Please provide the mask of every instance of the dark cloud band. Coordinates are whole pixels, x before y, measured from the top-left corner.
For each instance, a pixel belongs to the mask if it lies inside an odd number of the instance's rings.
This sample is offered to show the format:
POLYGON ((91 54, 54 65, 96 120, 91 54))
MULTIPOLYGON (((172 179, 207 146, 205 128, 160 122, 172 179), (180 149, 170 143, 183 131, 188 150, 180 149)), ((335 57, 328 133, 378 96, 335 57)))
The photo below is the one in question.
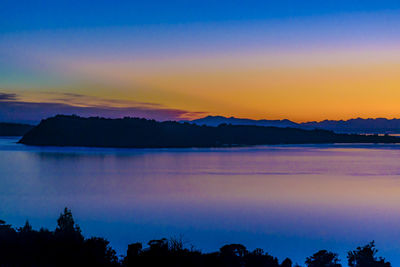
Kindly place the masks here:
POLYGON ((142 107, 141 106, 135 107, 79 107, 66 104, 54 103, 37 103, 17 101, 4 101, 0 101, 0 121, 33 123, 36 123, 45 118, 59 114, 71 115, 73 114, 86 117, 93 116, 98 116, 110 118, 120 118, 125 116, 147 118, 153 119, 161 121, 168 120, 183 120, 196 118, 205 114, 204 112, 192 112, 178 109, 142 107))
POLYGON ((17 122, 36 123, 45 118, 59 114, 71 115, 73 114, 86 117, 93 116, 97 116, 111 118, 119 118, 127 116, 132 117, 137 117, 153 119, 161 121, 170 120, 184 120, 196 118, 207 114, 203 112, 194 112, 178 109, 169 108, 157 103, 149 103, 108 99, 104 99, 96 97, 70 93, 59 93, 45 92, 43 93, 52 96, 49 102, 34 102, 20 101, 21 97, 15 93, 0 92, 0 121, 17 122), (83 106, 84 103, 93 103, 83 106))
POLYGON ((6 93, 0 92, 0 101, 12 101, 17 100, 17 94, 13 93, 6 93))

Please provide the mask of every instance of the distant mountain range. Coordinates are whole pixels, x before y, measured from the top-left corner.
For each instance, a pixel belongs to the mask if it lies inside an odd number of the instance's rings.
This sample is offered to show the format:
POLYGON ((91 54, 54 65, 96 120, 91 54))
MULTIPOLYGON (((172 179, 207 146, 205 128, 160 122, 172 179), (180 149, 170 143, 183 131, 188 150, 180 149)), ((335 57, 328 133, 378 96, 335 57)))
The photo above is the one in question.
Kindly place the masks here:
POLYGON ((221 124, 244 125, 251 125, 271 127, 297 127, 300 125, 296 123, 286 119, 282 120, 256 120, 240 118, 231 117, 215 116, 208 116, 203 118, 190 121, 192 123, 194 123, 198 125, 217 126, 221 124))
POLYGON ((203 118, 189 121, 198 125, 217 126, 221 124, 244 125, 248 125, 281 127, 285 128, 288 127, 304 129, 321 129, 330 130, 339 133, 356 133, 379 134, 393 134, 400 133, 400 119, 388 119, 382 118, 370 119, 364 119, 360 118, 347 120, 326 120, 318 122, 315 121, 302 123, 297 123, 286 119, 282 120, 256 120, 232 117, 214 116, 208 116, 203 118))

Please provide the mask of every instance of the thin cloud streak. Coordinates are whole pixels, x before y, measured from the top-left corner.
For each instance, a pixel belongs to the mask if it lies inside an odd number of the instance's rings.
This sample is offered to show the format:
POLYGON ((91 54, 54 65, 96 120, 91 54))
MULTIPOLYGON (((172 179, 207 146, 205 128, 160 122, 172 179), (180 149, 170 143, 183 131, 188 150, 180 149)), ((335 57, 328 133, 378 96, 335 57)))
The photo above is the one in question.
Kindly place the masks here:
POLYGON ((158 103, 141 102, 137 101, 116 99, 108 99, 94 96, 90 96, 81 94, 73 93, 44 92, 41 93, 46 96, 49 101, 45 101, 48 102, 61 103, 69 105, 77 106, 98 107, 129 107, 133 106, 138 107, 136 106, 151 108, 163 108, 164 106, 158 103))
POLYGON ((17 100, 17 94, 13 93, 4 93, 0 92, 0 101, 12 101, 17 100))

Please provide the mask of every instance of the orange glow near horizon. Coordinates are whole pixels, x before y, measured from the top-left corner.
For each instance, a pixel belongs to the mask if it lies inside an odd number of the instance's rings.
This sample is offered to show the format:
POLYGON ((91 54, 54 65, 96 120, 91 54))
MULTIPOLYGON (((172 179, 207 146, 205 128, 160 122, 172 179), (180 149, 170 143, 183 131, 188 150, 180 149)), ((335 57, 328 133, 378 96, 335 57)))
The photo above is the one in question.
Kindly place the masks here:
MULTIPOLYGON (((355 52, 305 54, 282 57, 271 55, 241 57, 170 60, 155 62, 82 62, 64 63, 69 71, 82 78, 73 86, 66 89, 76 93, 84 94, 93 97, 84 103, 101 104, 108 100, 118 100, 110 104, 117 106, 129 106, 130 101, 137 102, 157 103, 167 107, 191 111, 200 111, 206 114, 241 117, 256 119, 288 119, 299 122, 329 119, 336 120, 360 117, 367 118, 375 118, 379 117, 394 118, 399 117, 398 99, 400 99, 400 55, 393 51, 382 53, 371 51, 355 52)), ((31 93, 26 99, 30 101, 45 101, 45 95, 31 93)), ((203 113, 192 118, 203 117, 203 113)))
MULTIPOLYGON (((360 118, 400 118, 400 108, 398 104, 400 97, 400 51, 396 45, 397 41, 365 44, 359 41, 354 41, 347 46, 329 33, 316 35, 327 38, 322 45, 312 46, 312 39, 306 39, 307 34, 303 29, 291 32, 296 40, 306 40, 301 47, 278 47, 238 48, 224 42, 218 47, 198 48, 198 53, 180 51, 176 48, 164 52, 163 46, 155 48, 147 54, 130 53, 129 46, 124 52, 112 48, 102 48, 94 53, 80 51, 82 44, 76 45, 76 51, 64 53, 56 44, 51 52, 35 46, 30 48, 30 55, 19 64, 27 69, 26 73, 5 79, 0 85, 1 92, 18 93, 18 100, 39 103, 59 103, 81 107, 127 108, 133 105, 151 106, 159 109, 178 110, 180 115, 174 119, 194 119, 208 115, 219 115, 223 116, 256 119, 287 119, 298 122, 360 118), (101 49, 110 53, 101 54, 101 49), (334 42, 328 44, 331 37, 334 42)), ((188 48, 197 47, 196 43, 188 37, 188 48)), ((9 37, 10 44, 18 43, 21 39, 9 37)), ((118 36, 123 40, 129 32, 121 31, 118 36)), ((168 42, 174 43, 184 37, 179 35, 168 42)), ((26 48, 22 41, 21 52, 26 48)), ((237 31, 245 37, 244 32, 237 31)))

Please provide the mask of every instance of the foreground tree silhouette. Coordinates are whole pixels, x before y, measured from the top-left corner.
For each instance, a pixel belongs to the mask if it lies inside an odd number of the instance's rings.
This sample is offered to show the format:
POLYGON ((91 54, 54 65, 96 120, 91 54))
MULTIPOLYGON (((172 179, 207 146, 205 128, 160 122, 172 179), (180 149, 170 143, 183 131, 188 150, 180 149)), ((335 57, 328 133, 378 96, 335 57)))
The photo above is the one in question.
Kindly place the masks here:
POLYGON ((225 264, 227 266, 233 266, 231 267, 238 266, 245 266, 244 260, 244 256, 245 256, 249 253, 246 248, 246 247, 240 244, 230 244, 224 246, 220 248, 220 256, 222 260, 225 264))
POLYGON ((292 260, 291 260, 288 258, 287 258, 281 263, 281 267, 292 267, 292 260))
MULTIPOLYGON (((71 210, 65 208, 58 219, 56 228, 53 232, 45 229, 34 230, 28 221, 20 228, 15 228, 0 219, 0 267, 52 267, 89 266, 112 267, 122 266, 131 267, 262 267, 292 267, 292 261, 287 258, 280 265, 277 258, 272 256, 260 249, 249 251, 243 244, 229 244, 222 247, 217 252, 203 253, 192 248, 185 248, 184 243, 181 238, 150 240, 144 249, 141 243, 134 243, 128 246, 127 255, 120 261, 115 252, 110 246, 108 241, 100 237, 84 238, 79 227, 74 220, 71 210)), ((376 257, 377 252, 373 242, 348 253, 349 267, 391 267, 390 263, 381 258, 376 257)), ((305 259, 307 267, 341 267, 337 254, 322 250, 305 259)), ((300 267, 296 263, 294 267, 300 267)))
POLYGON ((126 256, 123 260, 123 265, 126 266, 132 266, 139 265, 140 260, 139 257, 142 252, 142 244, 140 243, 134 243, 128 245, 127 255, 126 256))
POLYGON ((75 238, 79 239, 83 239, 83 238, 80 227, 76 224, 75 223, 71 210, 66 207, 65 207, 64 211, 59 217, 57 220, 57 227, 55 230, 55 234, 60 236, 63 237, 75 238))
MULTIPOLYGON (((262 249, 258 248, 251 252, 246 254, 244 258, 245 260, 246 265, 244 266, 259 267, 276 267, 285 266, 289 263, 287 258, 282 264, 284 265, 279 265, 278 259, 277 258, 270 255, 262 250, 262 249)), ((291 267, 291 265, 290 264, 289 267, 291 267)), ((290 263, 291 264, 291 262, 289 259, 290 263)))
POLYGON ((385 259, 381 257, 377 258, 376 255, 378 251, 375 247, 375 242, 373 241, 363 247, 357 247, 357 249, 349 252, 347 257, 348 259, 348 265, 351 267, 391 267, 390 263, 385 261, 385 259))
POLYGON ((11 226, 11 225, 6 224, 6 222, 2 220, 0 220, 0 259, 2 263, 1 265, 5 263, 10 263, 14 257, 18 257, 19 255, 17 237, 17 233, 11 226))
POLYGON ((55 249, 54 254, 54 261, 60 266, 69 266, 78 264, 82 259, 82 254, 84 242, 84 238, 78 225, 76 225, 71 212, 68 208, 65 208, 63 214, 62 212, 57 220, 57 226, 54 232, 55 243, 54 246, 55 249))
POLYGON ((111 266, 118 265, 118 259, 116 256, 116 252, 109 246, 109 242, 102 238, 95 237, 84 240, 80 227, 76 224, 70 209, 65 208, 63 213, 59 217, 57 221, 57 227, 54 232, 54 234, 56 241, 56 256, 55 260, 58 261, 59 266, 75 266, 79 265, 94 266, 111 266))
POLYGON ((108 267, 120 265, 113 249, 109 246, 109 242, 102 238, 93 238, 85 239, 82 234, 80 228, 76 225, 70 210, 66 208, 57 221, 57 227, 54 232, 44 229, 37 231, 33 230, 28 220, 22 228, 15 229, 8 225, 4 221, 0 221, 0 266, 10 266, 17 267, 22 266, 26 267, 57 266, 101 266, 108 267))
POLYGON ((320 250, 312 256, 311 257, 307 257, 306 262, 305 262, 308 267, 339 267, 343 266, 339 263, 338 255, 337 254, 332 252, 328 252, 327 250, 320 250))
POLYGON ((30 225, 29 221, 26 221, 24 226, 18 229, 20 230, 17 230, 21 233, 29 233, 33 231, 31 224, 30 225))
POLYGON ((84 243, 84 249, 83 253, 85 261, 83 265, 90 266, 118 266, 120 265, 115 251, 109 246, 109 242, 103 238, 95 237, 87 239, 84 243))

